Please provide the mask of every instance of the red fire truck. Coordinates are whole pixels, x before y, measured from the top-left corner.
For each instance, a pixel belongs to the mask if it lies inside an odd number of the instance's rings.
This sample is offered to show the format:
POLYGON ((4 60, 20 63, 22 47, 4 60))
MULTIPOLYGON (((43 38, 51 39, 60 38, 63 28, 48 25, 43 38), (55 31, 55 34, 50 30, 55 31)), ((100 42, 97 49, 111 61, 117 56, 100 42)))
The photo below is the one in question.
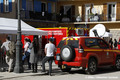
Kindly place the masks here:
POLYGON ((42 36, 42 42, 43 48, 44 46, 48 41, 49 38, 52 37, 54 38, 54 44, 57 46, 63 37, 76 36, 85 36, 86 35, 87 37, 88 33, 88 29, 78 28, 80 29, 76 28, 78 29, 74 28, 62 27, 58 27, 60 28, 38 28, 38 29, 46 31, 48 31, 48 36, 42 36))
MULTIPOLYGON (((54 38, 54 42, 55 46, 57 46, 63 37, 76 36, 88 36, 89 32, 89 29, 83 28, 78 28, 64 27, 57 27, 55 28, 36 28, 38 29, 46 31, 48 31, 48 36, 43 36, 41 37, 42 41, 42 49, 43 49, 45 45, 48 41, 49 38, 52 37, 54 38)), ((24 38, 27 37, 32 41, 33 41, 33 35, 22 35, 22 42, 24 45, 24 38)))

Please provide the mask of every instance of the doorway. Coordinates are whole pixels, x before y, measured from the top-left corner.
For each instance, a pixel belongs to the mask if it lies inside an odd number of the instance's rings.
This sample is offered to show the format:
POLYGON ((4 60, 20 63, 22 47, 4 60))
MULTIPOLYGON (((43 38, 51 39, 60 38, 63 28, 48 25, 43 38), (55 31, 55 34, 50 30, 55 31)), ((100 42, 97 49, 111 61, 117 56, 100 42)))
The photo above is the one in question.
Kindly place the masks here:
POLYGON ((85 22, 88 22, 89 17, 90 13, 91 4, 86 4, 85 7, 85 22))
POLYGON ((108 21, 116 21, 116 3, 108 3, 108 12, 107 17, 108 15, 108 21))

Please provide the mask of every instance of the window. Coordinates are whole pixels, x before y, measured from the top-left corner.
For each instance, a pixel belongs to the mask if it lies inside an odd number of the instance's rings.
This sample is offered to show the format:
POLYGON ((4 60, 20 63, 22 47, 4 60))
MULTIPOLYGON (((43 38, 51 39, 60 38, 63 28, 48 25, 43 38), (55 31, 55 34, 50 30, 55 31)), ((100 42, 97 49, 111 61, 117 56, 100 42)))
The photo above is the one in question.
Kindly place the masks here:
POLYGON ((41 11, 43 12, 47 11, 47 6, 45 2, 42 2, 41 5, 41 11))
POLYGON ((107 11, 108 15, 108 20, 111 21, 116 21, 116 3, 115 2, 111 3, 112 2, 108 3, 108 13, 107 11))
POLYGON ((79 47, 79 43, 78 42, 80 41, 76 40, 68 40, 68 42, 66 41, 67 42, 69 46, 71 46, 75 48, 78 48, 79 47))
POLYGON ((90 48, 98 48, 96 49, 100 48, 97 42, 97 39, 85 39, 85 45, 90 48))
POLYGON ((79 41, 77 40, 64 40, 60 41, 60 42, 57 47, 60 48, 62 48, 65 44, 66 46, 66 44, 75 48, 78 48, 79 46, 79 41))
POLYGON ((9 12, 9 0, 5 0, 5 12, 9 12))
POLYGON ((62 48, 64 46, 65 42, 65 40, 64 40, 60 41, 60 42, 57 47, 58 48, 62 48))
POLYGON ((100 48, 105 49, 109 48, 109 46, 104 40, 100 39, 97 40, 97 41, 100 48))
POLYGON ((90 48, 96 48, 99 49, 97 48, 105 49, 109 48, 109 46, 104 40, 100 39, 85 39, 85 45, 90 48))

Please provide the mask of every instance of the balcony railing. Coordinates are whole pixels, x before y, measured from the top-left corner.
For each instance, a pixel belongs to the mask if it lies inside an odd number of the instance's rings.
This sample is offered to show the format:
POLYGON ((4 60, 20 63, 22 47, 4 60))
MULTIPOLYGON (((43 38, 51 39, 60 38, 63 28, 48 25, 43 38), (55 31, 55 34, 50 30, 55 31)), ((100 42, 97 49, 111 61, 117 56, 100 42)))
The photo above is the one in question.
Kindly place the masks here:
POLYGON ((99 15, 96 14, 96 15, 91 14, 93 15, 84 15, 77 17, 79 16, 71 15, 73 16, 67 15, 63 15, 54 13, 42 12, 27 11, 21 11, 21 18, 24 19, 28 19, 39 20, 56 21, 63 23, 68 22, 66 23, 73 22, 97 22, 112 21, 120 21, 120 15, 113 14, 107 15, 103 14, 99 15))
POLYGON ((21 19, 28 19, 39 20, 43 20, 52 21, 56 21, 56 14, 52 13, 44 12, 39 12, 29 11, 25 10, 27 11, 24 10, 22 11, 21 12, 21 19))
POLYGON ((77 17, 79 16, 73 16, 75 15, 71 16, 65 15, 66 16, 62 15, 57 16, 58 19, 57 20, 60 22, 98 22, 111 21, 120 21, 120 15, 112 14, 108 15, 104 15, 103 14, 99 15, 84 15, 77 17), (58 17, 59 17, 60 18, 58 18, 58 17))

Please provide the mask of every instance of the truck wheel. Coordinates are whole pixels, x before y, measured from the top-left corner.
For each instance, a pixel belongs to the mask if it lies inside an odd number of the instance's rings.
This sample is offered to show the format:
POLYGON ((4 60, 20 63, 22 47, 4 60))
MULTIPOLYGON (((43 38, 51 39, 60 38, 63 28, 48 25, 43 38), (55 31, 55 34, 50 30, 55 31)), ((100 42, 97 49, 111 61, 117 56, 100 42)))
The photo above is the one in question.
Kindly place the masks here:
POLYGON ((87 74, 95 74, 97 69, 97 63, 95 59, 91 58, 88 63, 88 68, 89 69, 85 70, 87 74))
POLYGON ((71 46, 66 45, 61 48, 61 52, 60 52, 62 60, 69 62, 70 61, 75 57, 75 52, 73 47, 71 46))
POLYGON ((60 66, 61 71, 64 72, 70 72, 71 70, 72 69, 68 67, 62 68, 62 66, 60 66))
POLYGON ((117 57, 116 60, 115 64, 115 68, 116 70, 120 70, 120 57, 117 57))

